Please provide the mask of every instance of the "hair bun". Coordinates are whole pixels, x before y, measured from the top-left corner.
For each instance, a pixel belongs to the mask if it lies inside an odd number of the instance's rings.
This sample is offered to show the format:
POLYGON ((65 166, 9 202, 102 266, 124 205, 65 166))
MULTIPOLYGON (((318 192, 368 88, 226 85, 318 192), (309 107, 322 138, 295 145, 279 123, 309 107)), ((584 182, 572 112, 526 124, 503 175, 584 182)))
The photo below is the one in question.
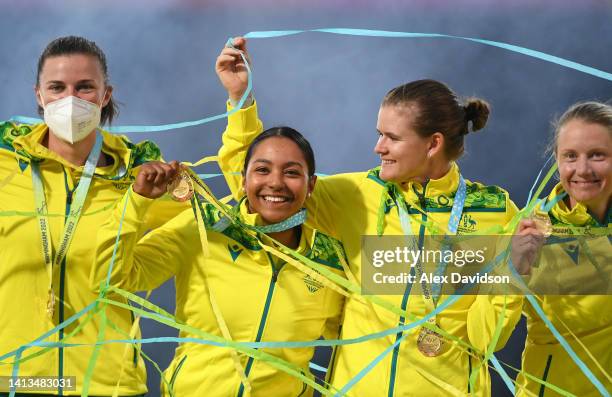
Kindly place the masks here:
MULTIPOLYGON (((481 129, 486 125, 490 111, 490 105, 485 101, 481 99, 475 98, 468 98, 464 106, 465 116, 466 122, 472 122, 472 126, 471 131, 473 132, 477 131, 481 129)), ((467 131, 470 132, 469 128, 467 131)))

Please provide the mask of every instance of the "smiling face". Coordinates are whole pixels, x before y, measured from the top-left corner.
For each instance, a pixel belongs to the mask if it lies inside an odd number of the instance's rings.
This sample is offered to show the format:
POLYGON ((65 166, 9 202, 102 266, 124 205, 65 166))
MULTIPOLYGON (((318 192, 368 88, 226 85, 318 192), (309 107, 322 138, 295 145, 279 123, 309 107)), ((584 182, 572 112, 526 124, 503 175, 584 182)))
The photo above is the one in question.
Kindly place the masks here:
POLYGON ((415 107, 400 107, 392 105, 381 106, 378 116, 377 127, 379 137, 374 150, 381 157, 381 167, 380 176, 383 180, 400 183, 412 180, 420 180, 426 178, 428 166, 428 153, 431 147, 431 139, 420 137, 412 127, 415 114, 415 107))
POLYGON ((71 95, 103 107, 107 105, 111 96, 111 87, 107 87, 105 83, 105 77, 98 59, 92 55, 82 54, 73 54, 49 57, 45 60, 40 74, 38 84, 35 88, 38 104, 43 107, 49 103, 71 95))
POLYGON ((274 136, 261 141, 254 149, 246 168, 243 186, 248 200, 249 212, 258 213, 266 224, 278 223, 290 217, 301 209, 308 194, 313 190, 316 176, 308 177, 309 171, 304 155, 298 145, 290 139, 284 137, 274 136))
POLYGON ((589 123, 579 119, 571 119, 560 128, 557 140, 556 154, 561 182, 573 205, 577 202, 585 204, 590 209, 599 208, 603 206, 607 206, 612 195, 612 134, 607 128, 599 124, 589 123))

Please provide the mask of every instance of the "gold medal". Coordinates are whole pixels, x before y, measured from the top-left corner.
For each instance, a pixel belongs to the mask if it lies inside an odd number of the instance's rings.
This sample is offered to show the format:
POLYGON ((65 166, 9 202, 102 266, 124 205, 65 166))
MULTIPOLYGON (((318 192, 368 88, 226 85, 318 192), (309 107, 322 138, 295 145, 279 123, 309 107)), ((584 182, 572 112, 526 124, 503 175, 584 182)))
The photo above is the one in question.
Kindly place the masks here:
POLYGON ((426 328, 422 328, 417 339, 417 346, 420 352, 424 355, 428 357, 433 357, 437 356, 441 354, 443 342, 441 336, 433 331, 426 328))
POLYGON ((167 190, 168 192, 175 201, 183 202, 191 199, 194 193, 194 189, 193 184, 190 177, 188 173, 182 170, 168 185, 167 190))
POLYGON ((53 319, 54 314, 55 300, 55 295, 53 290, 49 288, 48 295, 47 306, 46 310, 49 317, 53 319))
POLYGON ((538 213, 534 212, 531 216, 531 219, 535 222, 536 228, 541 233, 547 238, 552 234, 553 228, 549 216, 546 214, 538 213))

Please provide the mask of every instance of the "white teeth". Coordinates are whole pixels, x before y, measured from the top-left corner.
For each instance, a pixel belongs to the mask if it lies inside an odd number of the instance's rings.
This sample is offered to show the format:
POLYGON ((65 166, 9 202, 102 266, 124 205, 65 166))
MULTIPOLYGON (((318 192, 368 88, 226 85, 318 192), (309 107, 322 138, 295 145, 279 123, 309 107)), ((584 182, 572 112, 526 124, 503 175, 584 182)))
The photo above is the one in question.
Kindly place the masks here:
POLYGON ((287 198, 283 197, 273 196, 263 196, 263 197, 265 201, 276 202, 283 202, 287 201, 287 198))
POLYGON ((391 164, 396 162, 393 160, 382 160, 382 164, 391 164))

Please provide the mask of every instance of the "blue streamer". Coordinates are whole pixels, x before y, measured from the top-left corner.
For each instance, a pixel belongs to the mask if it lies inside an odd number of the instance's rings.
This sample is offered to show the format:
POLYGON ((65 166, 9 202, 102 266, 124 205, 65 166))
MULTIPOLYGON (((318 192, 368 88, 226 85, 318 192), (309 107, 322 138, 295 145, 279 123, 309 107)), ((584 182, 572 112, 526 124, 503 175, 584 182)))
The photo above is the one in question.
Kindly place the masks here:
POLYGON ((537 186, 539 180, 544 170, 550 161, 553 157, 552 155, 548 157, 546 161, 542 167, 539 171, 533 184, 529 192, 529 193, 526 204, 525 205, 527 206, 531 200, 533 193, 537 186))
POLYGON ((18 374, 19 364, 21 357, 22 354, 25 349, 23 346, 18 349, 17 350, 15 356, 15 360, 13 364, 13 368, 11 376, 13 385, 11 386, 10 391, 9 397, 13 397, 15 396, 16 388, 16 382, 18 374))
MULTIPOLYGON (((377 37, 412 38, 441 38, 465 40, 499 48, 521 54, 565 67, 606 80, 612 81, 612 74, 595 68, 538 51, 506 43, 474 38, 433 33, 418 33, 357 29, 332 29, 293 30, 289 31, 269 31, 251 32, 245 35, 246 38, 267 38, 287 36, 308 32, 315 32, 345 35, 377 37)), ((248 86, 243 96, 236 107, 226 113, 197 120, 169 124, 149 126, 124 126, 110 127, 107 131, 116 133, 135 132, 158 132, 194 126, 225 118, 232 114, 241 108, 252 89, 252 74, 248 63, 243 56, 248 73, 248 86)), ((532 295, 526 295, 529 301, 557 339, 583 372, 604 396, 610 396, 603 386, 573 351, 569 345, 548 319, 535 299, 532 295)), ((94 307, 97 302, 93 302, 59 325, 32 342, 0 357, 0 361, 12 356, 17 357, 13 369, 13 377, 17 376, 19 358, 27 347, 46 346, 50 343, 42 341, 46 338, 64 328, 84 315, 94 307)), ((325 342, 358 343, 353 341, 373 339, 373 335, 381 335, 397 333, 399 329, 405 331, 426 321, 427 318, 435 314, 456 300, 461 295, 453 295, 432 312, 420 320, 394 329, 353 340, 335 341, 316 341, 325 346, 325 342)), ((366 367, 340 391, 344 393, 364 376, 397 345, 408 335, 405 334, 366 367)), ((36 118, 16 116, 9 120, 20 123, 34 124, 43 121, 36 118)), ((492 356, 493 364, 500 372, 509 388, 513 390, 512 384, 507 382, 507 377, 496 358, 492 356)), ((303 342, 262 342, 269 344, 305 343, 303 342)), ((222 174, 204 174, 205 180, 222 174)), ((16 390, 12 389, 10 395, 14 396, 16 390)), ((153 338, 159 342, 165 338, 153 338)), ((536 180, 541 176, 541 170, 536 180)), ((533 190, 530 191, 530 199, 533 190)))
MULTIPOLYGON (((610 397, 610 394, 603 385, 586 365, 578 356, 564 338, 557 330, 547 316, 533 295, 527 294, 525 296, 535 310, 538 315, 549 329, 551 332, 575 363, 589 380, 598 390, 603 397, 610 397)), ((510 270, 518 281, 526 288, 528 288, 521 277, 516 270, 510 258, 508 265, 510 270)))
POLYGON ((323 373, 327 373, 328 369, 318 365, 319 364, 313 363, 315 362, 310 362, 309 365, 310 368, 316 371, 323 372, 323 373))
MULTIPOLYGON (((244 37, 251 39, 272 38, 288 36, 309 32, 314 32, 344 35, 372 37, 407 38, 439 38, 463 40, 499 48, 524 55, 568 68, 606 80, 612 81, 612 74, 586 65, 542 52, 511 44, 489 40, 435 33, 422 33, 344 28, 324 28, 320 29, 273 31, 256 31, 247 33, 244 37)), ((228 112, 198 120, 159 125, 138 125, 109 127, 106 131, 117 133, 140 132, 157 132, 177 129, 199 125, 225 118, 232 114, 241 108, 252 89, 252 79, 250 67, 243 55, 243 57, 248 73, 248 87, 237 106, 228 112)), ((14 116, 9 120, 18 123, 34 124, 41 123, 41 119, 22 116, 14 116)), ((231 46, 232 42, 230 38, 227 45, 231 46)))
POLYGON ((538 314, 555 337, 574 361, 584 374, 598 390, 602 396, 610 397, 610 394, 587 366, 577 355, 563 337, 557 330, 542 309, 533 295, 526 295, 526 297, 538 314))
MULTIPOLYGON (((395 343, 383 352, 364 368, 352 379, 346 384, 336 396, 343 395, 368 373, 370 371, 404 339, 407 335, 405 332, 395 343)), ((438 313, 439 309, 443 307, 445 308, 456 301, 474 286, 474 283, 464 285, 456 294, 455 294, 448 297, 443 303, 439 305, 430 313, 420 320, 419 320, 398 328, 402 328, 406 330, 410 329, 422 323, 426 322, 428 318, 438 313)), ((483 269, 483 273, 487 273, 492 270, 495 265, 498 264, 505 254, 505 252, 496 256, 496 258, 483 269)), ((509 379, 509 377, 504 369, 500 366, 499 371, 503 379, 509 379)))
POLYGON ((29 347, 33 347, 40 346, 41 341, 42 341, 60 330, 65 328, 74 322, 83 315, 90 311, 96 305, 97 301, 94 301, 78 312, 54 328, 48 331, 36 339, 32 342, 28 344, 24 345, 13 351, 0 356, 0 362, 6 359, 16 355, 22 348, 29 347))
MULTIPOLYGON (((145 132, 156 132, 179 129, 189 127, 200 125, 228 117, 242 108, 242 107, 252 90, 252 73, 249 65, 244 55, 240 54, 243 60, 248 73, 248 79, 247 88, 237 105, 228 112, 221 114, 204 118, 199 120, 181 122, 177 123, 158 125, 129 125, 112 127, 108 127, 106 131, 114 133, 145 132)), ((34 124, 42 122, 44 120, 23 116, 14 116, 8 121, 19 123, 34 124)), ((230 38, 227 44, 228 46, 232 46, 230 38)))
POLYGON ((386 349, 369 364, 365 367, 343 387, 335 396, 343 396, 359 381, 377 365, 381 361, 399 345, 408 335, 407 333, 404 333, 397 341, 386 349))
MULTIPOLYGON (((370 340, 407 331, 424 323, 432 316, 436 315, 452 304, 473 287, 473 284, 467 284, 454 295, 450 296, 424 317, 411 323, 381 332, 352 339, 336 340, 321 340, 297 342, 245 342, 239 344, 251 348, 285 348, 323 346, 332 346, 359 343, 370 340)), ((86 344, 72 344, 60 342, 44 342, 40 339, 45 339, 48 335, 56 332, 83 315, 98 303, 95 301, 54 329, 32 343, 22 346, 13 353, 0 357, 0 361, 7 357, 17 354, 19 357, 26 348, 31 346, 50 347, 65 347, 82 346, 86 344)), ((95 345, 118 343, 141 344, 171 342, 186 342, 224 346, 217 342, 195 338, 161 337, 157 338, 97 341, 95 345)), ((344 393, 360 380, 375 366, 398 344, 409 334, 405 333, 390 349, 385 351, 353 378, 344 388, 344 393)), ((503 258, 503 253, 495 258, 483 271, 487 272, 503 258)), ((152 312, 142 316, 154 319, 155 317, 166 318, 158 314, 152 312)), ((501 366, 500 373, 502 377, 509 378, 501 366)), ((15 377, 18 372, 14 372, 15 377)))
POLYGON ((344 35, 375 37, 410 38, 443 38, 464 40, 495 47, 521 54, 565 67, 606 80, 612 81, 612 74, 595 68, 572 61, 535 50, 506 43, 489 40, 458 36, 434 33, 420 33, 377 30, 361 29, 338 28, 328 28, 324 29, 299 30, 279 31, 263 31, 247 33, 244 38, 266 38, 288 36, 308 32, 317 32, 344 35))
POLYGON ((492 362, 494 367, 496 368, 502 379, 510 391, 514 396, 515 393, 515 388, 512 380, 508 375, 501 365, 498 360, 495 356, 495 354, 493 354, 490 358, 492 362))

